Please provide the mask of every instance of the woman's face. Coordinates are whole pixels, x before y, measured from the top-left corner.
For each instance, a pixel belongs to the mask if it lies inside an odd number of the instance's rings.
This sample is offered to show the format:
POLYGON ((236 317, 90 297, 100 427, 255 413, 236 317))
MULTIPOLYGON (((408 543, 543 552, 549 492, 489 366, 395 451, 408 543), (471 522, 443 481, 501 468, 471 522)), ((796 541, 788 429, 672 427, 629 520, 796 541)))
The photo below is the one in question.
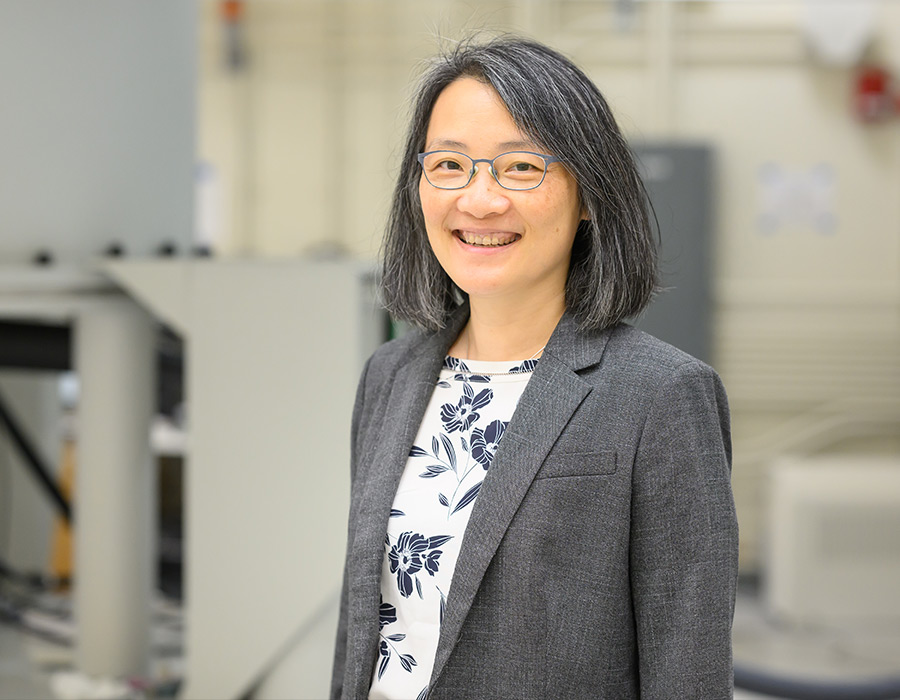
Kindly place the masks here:
MULTIPOLYGON (((433 187, 422 175, 418 186, 429 242, 438 260, 453 281, 475 301, 480 299, 505 298, 526 304, 537 304, 563 296, 576 229, 582 217, 576 183, 570 173, 559 162, 550 164, 543 182, 537 189, 523 191, 506 190, 495 181, 484 163, 479 164, 477 173, 465 189, 444 190, 433 187)), ((493 87, 466 76, 456 80, 441 92, 434 105, 427 130, 425 151, 450 150, 464 153, 475 159, 491 159, 502 153, 520 150, 545 152, 521 133, 493 87)))

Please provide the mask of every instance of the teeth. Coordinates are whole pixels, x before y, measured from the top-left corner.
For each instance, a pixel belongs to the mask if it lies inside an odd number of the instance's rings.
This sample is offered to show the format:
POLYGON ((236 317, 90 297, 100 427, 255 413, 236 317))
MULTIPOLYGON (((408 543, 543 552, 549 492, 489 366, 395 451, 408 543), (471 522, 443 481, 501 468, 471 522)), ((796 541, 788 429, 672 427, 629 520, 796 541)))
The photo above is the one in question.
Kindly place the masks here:
POLYGON ((476 234, 469 232, 461 231, 460 234, 464 241, 471 245, 494 247, 507 245, 515 241, 517 237, 515 234, 504 233, 496 234, 476 234))

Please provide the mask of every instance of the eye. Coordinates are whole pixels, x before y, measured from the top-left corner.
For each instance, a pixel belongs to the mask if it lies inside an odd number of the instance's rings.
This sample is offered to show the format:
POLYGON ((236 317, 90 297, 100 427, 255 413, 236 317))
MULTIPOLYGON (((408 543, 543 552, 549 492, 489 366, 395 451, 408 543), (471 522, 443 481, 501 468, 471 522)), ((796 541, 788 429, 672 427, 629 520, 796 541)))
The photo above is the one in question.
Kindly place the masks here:
POLYGON ((537 171, 540 171, 540 168, 529 162, 520 161, 512 164, 508 169, 509 171, 521 173, 525 173, 537 171))
POLYGON ((462 171, 463 167, 459 161, 447 158, 446 158, 439 161, 434 165, 434 169, 442 169, 452 171, 462 171))
POLYGON ((496 162, 497 171, 501 177, 511 182, 526 183, 541 179, 546 166, 542 158, 528 153, 517 152, 502 155, 496 162))
POLYGON ((437 176, 446 175, 450 175, 467 174, 471 166, 471 162, 465 155, 456 153, 449 151, 436 151, 428 154, 425 158, 423 164, 427 172, 431 173, 437 176))

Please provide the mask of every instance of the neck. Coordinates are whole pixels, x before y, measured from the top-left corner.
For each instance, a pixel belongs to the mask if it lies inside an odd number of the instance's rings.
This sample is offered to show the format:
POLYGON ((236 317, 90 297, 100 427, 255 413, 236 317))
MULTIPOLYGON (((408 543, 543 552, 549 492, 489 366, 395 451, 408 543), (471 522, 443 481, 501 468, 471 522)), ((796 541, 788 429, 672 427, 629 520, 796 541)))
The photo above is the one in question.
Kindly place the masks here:
POLYGON ((565 311, 564 294, 538 306, 523 304, 499 304, 470 299, 470 319, 449 351, 451 355, 466 359, 492 361, 521 360, 539 356, 565 311))

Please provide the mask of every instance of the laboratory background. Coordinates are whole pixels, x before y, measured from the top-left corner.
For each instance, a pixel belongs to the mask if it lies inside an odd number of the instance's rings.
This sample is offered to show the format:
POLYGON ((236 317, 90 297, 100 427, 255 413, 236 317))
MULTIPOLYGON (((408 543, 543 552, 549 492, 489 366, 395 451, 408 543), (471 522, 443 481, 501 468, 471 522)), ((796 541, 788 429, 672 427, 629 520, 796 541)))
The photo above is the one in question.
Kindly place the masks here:
POLYGON ((572 58, 599 85, 634 150, 659 224, 664 292, 636 324, 713 365, 725 383, 732 413, 733 487, 740 529, 740 582, 733 634, 737 698, 900 699, 900 3, 889 0, 122 0, 1 0, 0 5, 0 699, 327 698, 346 532, 350 415, 361 364, 378 345, 406 330, 383 313, 375 297, 376 263, 415 83, 429 57, 468 36, 511 32, 539 39, 572 58))

